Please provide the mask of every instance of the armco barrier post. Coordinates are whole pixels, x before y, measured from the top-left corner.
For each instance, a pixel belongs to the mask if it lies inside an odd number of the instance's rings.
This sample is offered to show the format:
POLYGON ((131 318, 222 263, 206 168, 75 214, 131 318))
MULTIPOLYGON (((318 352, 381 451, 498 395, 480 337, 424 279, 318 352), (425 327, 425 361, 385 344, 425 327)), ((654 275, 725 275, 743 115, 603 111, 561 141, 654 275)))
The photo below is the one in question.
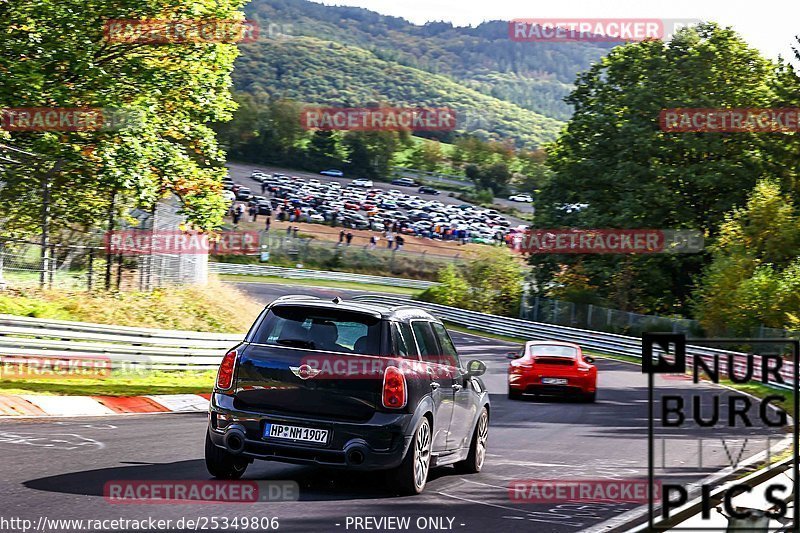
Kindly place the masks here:
POLYGON ((50 249, 49 254, 50 259, 48 263, 49 264, 48 279, 48 285, 49 289, 53 289, 54 274, 56 266, 56 249, 55 245, 50 245, 50 249))
POLYGON ((94 252, 94 248, 90 247, 88 249, 87 279, 87 291, 92 291, 93 285, 92 286, 93 280, 93 274, 94 252))
POLYGON ((2 241, 0 241, 0 290, 4 290, 6 288, 6 284, 3 277, 4 265, 5 247, 5 243, 2 241))

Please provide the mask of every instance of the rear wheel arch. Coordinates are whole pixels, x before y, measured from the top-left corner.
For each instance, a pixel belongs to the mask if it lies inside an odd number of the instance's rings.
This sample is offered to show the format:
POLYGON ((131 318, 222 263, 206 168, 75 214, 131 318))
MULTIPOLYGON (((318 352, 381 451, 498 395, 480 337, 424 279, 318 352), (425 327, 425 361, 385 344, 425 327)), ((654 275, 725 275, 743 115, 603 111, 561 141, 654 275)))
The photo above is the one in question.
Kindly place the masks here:
POLYGON ((430 425, 432 432, 434 429, 434 419, 433 414, 430 410, 427 410, 423 413, 422 417, 427 418, 430 425))

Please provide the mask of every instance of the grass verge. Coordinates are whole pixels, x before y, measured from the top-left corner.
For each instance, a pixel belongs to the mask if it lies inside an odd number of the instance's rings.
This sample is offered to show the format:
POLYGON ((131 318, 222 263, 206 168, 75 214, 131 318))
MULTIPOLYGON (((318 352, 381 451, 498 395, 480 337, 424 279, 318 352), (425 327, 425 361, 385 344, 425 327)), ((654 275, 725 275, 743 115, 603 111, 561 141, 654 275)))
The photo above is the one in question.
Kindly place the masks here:
POLYGON ((418 289, 385 285, 370 284, 355 282, 308 279, 289 279, 272 276, 261 276, 226 274, 218 274, 219 280, 233 282, 249 282, 268 283, 295 286, 313 286, 331 288, 337 288, 370 292, 379 292, 412 296, 419 294, 423 291, 418 289))
POLYGON ((127 326, 229 333, 239 333, 248 329, 263 306, 229 285, 212 282, 205 286, 170 287, 149 292, 90 292, 61 289, 43 290, 31 288, 10 289, 0 293, 0 314, 7 314, 40 318, 79 321, 127 326))
POLYGON ((509 342, 517 343, 521 344, 529 340, 522 337, 514 337, 505 335, 490 333, 472 329, 445 321, 445 324, 448 330, 494 339, 509 342))
POLYGON ((100 379, 79 378, 71 379, 0 380, 0 395, 34 394, 39 395, 131 396, 157 394, 183 394, 206 393, 212 391, 216 371, 206 371, 155 372, 137 375, 125 374, 116 374, 100 379))

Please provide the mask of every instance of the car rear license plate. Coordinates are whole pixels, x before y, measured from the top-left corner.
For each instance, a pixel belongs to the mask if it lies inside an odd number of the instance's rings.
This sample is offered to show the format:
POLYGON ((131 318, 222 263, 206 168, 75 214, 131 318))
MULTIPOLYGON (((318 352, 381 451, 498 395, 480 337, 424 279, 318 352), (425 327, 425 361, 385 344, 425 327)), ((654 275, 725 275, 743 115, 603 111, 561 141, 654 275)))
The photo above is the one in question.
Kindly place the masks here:
POLYGON ((567 384, 568 380, 564 378, 542 378, 542 383, 544 384, 559 385, 563 385, 567 384))
POLYGON ((271 438, 322 444, 326 443, 328 439, 329 430, 294 426, 281 424, 267 423, 265 425, 264 438, 271 438))

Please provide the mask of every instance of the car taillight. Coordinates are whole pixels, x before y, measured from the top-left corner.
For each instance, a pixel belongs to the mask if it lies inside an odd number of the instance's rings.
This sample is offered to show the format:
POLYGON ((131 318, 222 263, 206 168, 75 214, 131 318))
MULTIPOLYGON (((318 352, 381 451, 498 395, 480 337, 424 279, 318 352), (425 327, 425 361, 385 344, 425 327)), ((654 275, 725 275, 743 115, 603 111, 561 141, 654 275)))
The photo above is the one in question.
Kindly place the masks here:
POLYGON ((238 355, 236 350, 230 350, 224 357, 220 365, 217 376, 216 387, 223 390, 230 389, 232 385, 234 372, 236 361, 238 355))
POLYGON ((405 375, 396 367, 390 366, 385 369, 384 374, 382 396, 382 405, 387 408, 397 409, 405 407, 407 400, 407 393, 405 375))

